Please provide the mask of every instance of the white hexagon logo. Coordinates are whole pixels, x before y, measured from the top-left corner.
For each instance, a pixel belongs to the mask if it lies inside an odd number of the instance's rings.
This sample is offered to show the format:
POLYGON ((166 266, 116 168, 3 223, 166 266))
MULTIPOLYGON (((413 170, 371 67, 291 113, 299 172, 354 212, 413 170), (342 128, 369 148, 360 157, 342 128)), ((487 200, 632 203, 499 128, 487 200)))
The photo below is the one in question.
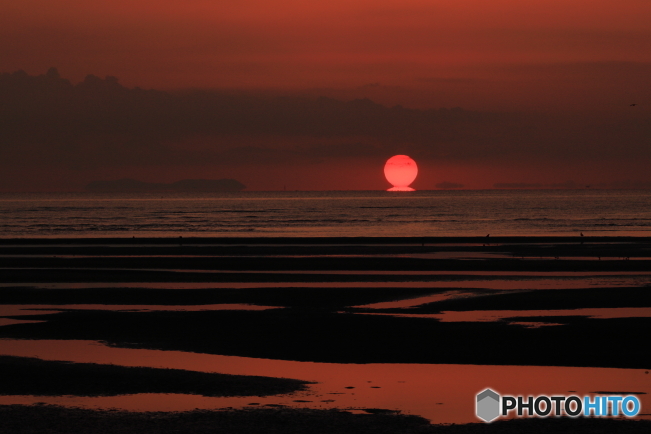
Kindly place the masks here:
POLYGON ((488 423, 492 421, 498 417, 500 413, 500 395, 490 389, 485 389, 485 390, 476 395, 476 416, 488 423))

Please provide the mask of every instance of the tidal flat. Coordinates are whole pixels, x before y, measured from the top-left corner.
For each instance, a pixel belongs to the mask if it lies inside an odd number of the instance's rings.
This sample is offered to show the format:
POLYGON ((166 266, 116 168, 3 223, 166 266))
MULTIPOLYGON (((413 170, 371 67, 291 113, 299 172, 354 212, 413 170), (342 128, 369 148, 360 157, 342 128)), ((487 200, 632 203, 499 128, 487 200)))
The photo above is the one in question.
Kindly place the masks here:
MULTIPOLYGON (((1 272, 0 311, 0 357, 15 381, 0 384, 0 403, 7 417, 20 419, 30 412, 64 416, 69 411, 107 427, 130 418, 178 419, 191 426, 200 413, 189 416, 188 403, 196 403, 203 417, 234 421, 259 420, 271 429, 278 419, 270 414, 282 408, 282 420, 294 420, 299 428, 328 418, 346 424, 403 424, 402 432, 429 432, 432 426, 456 432, 521 429, 590 432, 617 423, 624 429, 639 429, 637 422, 600 419, 516 420, 482 425, 474 415, 474 394, 488 386, 505 393, 574 393, 589 394, 599 390, 636 391, 642 402, 642 418, 647 418, 651 381, 644 337, 651 331, 651 241, 646 238, 612 237, 535 237, 455 238, 227 239, 0 239, 1 272), (104 411, 109 407, 124 409, 119 418, 104 411), (502 312, 493 318, 476 316, 486 312, 502 312), (227 396, 254 396, 227 402, 227 396), (548 376, 547 381, 533 381, 530 376, 548 376), (601 317, 586 309, 612 314, 601 317), (151 405, 126 403, 151 400, 151 405), (70 398, 114 395, 109 398, 70 398), (124 351, 111 359, 110 351, 124 351)), ((240 421, 224 432, 259 432, 240 421)), ((339 424, 337 430, 314 432, 347 432, 339 424)))

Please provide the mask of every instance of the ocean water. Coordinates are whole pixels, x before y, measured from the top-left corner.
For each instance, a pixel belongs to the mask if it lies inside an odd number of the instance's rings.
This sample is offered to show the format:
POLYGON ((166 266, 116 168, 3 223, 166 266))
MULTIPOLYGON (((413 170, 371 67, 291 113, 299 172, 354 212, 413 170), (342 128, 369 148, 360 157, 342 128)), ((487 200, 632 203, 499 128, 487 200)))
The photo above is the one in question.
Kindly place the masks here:
POLYGON ((651 235, 651 190, 551 190, 543 191, 483 190, 479 191, 428 191, 406 192, 364 191, 310 192, 250 192, 202 194, 106 194, 84 193, 46 194, 0 194, 0 238, 27 237, 175 237, 180 236, 257 237, 406 236, 566 235, 644 236, 651 235))

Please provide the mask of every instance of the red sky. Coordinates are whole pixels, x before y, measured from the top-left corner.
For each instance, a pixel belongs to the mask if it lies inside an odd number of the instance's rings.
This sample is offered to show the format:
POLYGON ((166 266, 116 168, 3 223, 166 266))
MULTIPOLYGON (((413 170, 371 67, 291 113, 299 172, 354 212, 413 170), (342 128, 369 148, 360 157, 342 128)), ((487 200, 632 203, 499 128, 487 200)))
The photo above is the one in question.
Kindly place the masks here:
MULTIPOLYGON (((500 182, 562 182, 571 179, 581 183, 614 182, 628 179, 650 181, 648 159, 651 89, 651 1, 643 0, 510 1, 460 0, 334 0, 327 2, 248 0, 125 1, 93 2, 77 0, 26 0, 0 3, 0 72, 26 71, 30 75, 43 74, 52 65, 75 84, 88 74, 117 76, 123 86, 166 90, 193 89, 241 90, 309 97, 327 96, 343 100, 367 97, 381 104, 420 108, 460 107, 472 111, 509 113, 518 116, 535 113, 559 117, 537 127, 552 129, 551 143, 566 138, 565 152, 576 141, 596 140, 599 153, 622 146, 617 135, 623 131, 626 150, 620 158, 588 156, 585 162, 568 154, 540 155, 541 146, 479 159, 457 158, 453 162, 422 152, 421 167, 431 169, 417 180, 426 189, 441 181, 459 182, 471 187, 487 187, 500 182), (611 128, 595 136, 594 123, 611 128)), ((163 170, 160 166, 134 164, 69 172, 65 165, 44 167, 39 173, 56 172, 62 188, 73 188, 95 174, 107 178, 123 175, 165 181, 174 176, 222 174, 235 177, 256 190, 270 184, 261 175, 287 178, 281 184, 298 184, 283 164, 240 163, 232 168, 179 166, 163 170)), ((371 177, 380 155, 315 163, 305 160, 299 166, 307 173, 300 181, 303 188, 384 188, 371 177), (331 174, 353 167, 342 179, 331 174)), ((278 142, 330 146, 309 131, 302 137, 294 133, 282 137, 256 136, 255 141, 266 149, 276 149, 278 142)), ((0 178, 0 191, 30 185, 37 190, 43 181, 6 175, 0 178)), ((381 144, 386 157, 411 150, 409 140, 403 138, 391 151, 388 140, 381 144)), ((220 149, 249 138, 217 136, 220 149)), ((339 135, 332 143, 382 140, 339 135)), ((517 148, 517 138, 508 134, 502 139, 509 149, 517 148)), ((506 127, 497 123, 494 128, 484 127, 478 134, 491 134, 506 127)), ((187 134, 174 145, 182 149, 192 141, 187 134)), ((578 147, 575 154, 586 156, 586 147, 578 147)), ((487 149, 496 149, 496 136, 487 149)), ((283 188, 279 181, 270 188, 283 188)))
POLYGON ((543 105, 551 104, 567 91, 580 96, 584 90, 616 80, 619 94, 591 100, 628 101, 642 93, 648 98, 649 88, 640 89, 628 81, 637 73, 635 67, 599 65, 604 62, 651 62, 651 3, 647 0, 506 1, 502 0, 342 1, 316 2, 294 1, 129 1, 93 2, 69 0, 27 0, 0 5, 1 71, 24 70, 39 74, 56 65, 63 76, 79 82, 86 74, 118 76, 126 86, 166 89, 195 87, 208 88, 274 88, 291 89, 322 88, 349 89, 376 83, 405 89, 404 104, 428 105, 426 100, 416 98, 415 89, 427 91, 433 105, 488 109, 503 106, 535 105, 531 99, 543 98, 543 105), (540 91, 551 87, 557 90, 550 98, 540 91))

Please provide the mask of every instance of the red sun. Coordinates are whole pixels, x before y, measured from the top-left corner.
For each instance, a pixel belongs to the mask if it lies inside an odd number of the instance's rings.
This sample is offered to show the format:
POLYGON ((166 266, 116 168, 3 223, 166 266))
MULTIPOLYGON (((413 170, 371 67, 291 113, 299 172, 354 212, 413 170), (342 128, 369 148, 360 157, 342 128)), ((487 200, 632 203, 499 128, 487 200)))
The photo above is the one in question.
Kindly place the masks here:
POLYGON ((384 172, 386 179, 394 186, 386 191, 416 191, 409 186, 415 179, 418 173, 418 168, 415 161, 407 155, 396 155, 388 159, 384 167, 384 172))

